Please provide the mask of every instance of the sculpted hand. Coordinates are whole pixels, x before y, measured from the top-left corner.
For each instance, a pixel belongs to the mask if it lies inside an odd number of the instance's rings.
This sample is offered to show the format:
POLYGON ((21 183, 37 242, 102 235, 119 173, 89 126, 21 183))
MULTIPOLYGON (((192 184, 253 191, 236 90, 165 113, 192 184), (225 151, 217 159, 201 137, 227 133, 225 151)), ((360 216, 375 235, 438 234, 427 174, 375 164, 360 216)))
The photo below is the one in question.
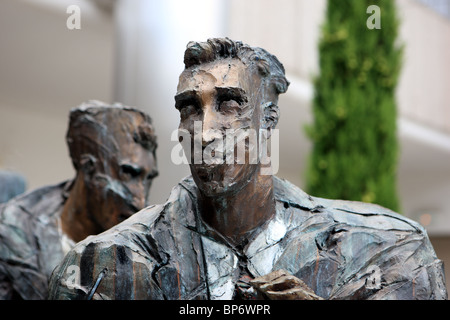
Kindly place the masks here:
POLYGON ((313 290, 308 287, 303 281, 284 270, 277 270, 265 275, 251 280, 250 283, 256 290, 264 295, 271 300, 324 300, 315 294, 313 290))

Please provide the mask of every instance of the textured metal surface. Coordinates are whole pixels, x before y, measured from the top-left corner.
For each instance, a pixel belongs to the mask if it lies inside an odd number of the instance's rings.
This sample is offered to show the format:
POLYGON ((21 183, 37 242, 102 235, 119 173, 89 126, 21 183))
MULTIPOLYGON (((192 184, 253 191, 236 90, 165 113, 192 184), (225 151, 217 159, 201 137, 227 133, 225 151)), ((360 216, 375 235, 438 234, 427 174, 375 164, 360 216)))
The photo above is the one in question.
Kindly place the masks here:
POLYGON ((4 170, 0 170, 0 204, 6 202, 10 199, 16 196, 25 192, 26 188, 26 180, 24 176, 18 173, 4 170))
POLYGON ((45 299, 47 294, 47 282, 53 269, 64 256, 63 245, 63 235, 60 227, 59 218, 65 201, 63 194, 65 182, 57 185, 44 187, 15 198, 0 208, 0 299, 45 299))
POLYGON ((301 280, 319 296, 325 299, 445 299, 447 295, 443 275, 443 264, 436 256, 424 230, 418 223, 376 205, 344 201, 334 201, 310 197, 298 188, 286 181, 274 178, 276 205, 276 215, 255 234, 244 248, 233 247, 201 221, 196 203, 198 191, 191 178, 187 178, 174 188, 168 201, 163 205, 146 208, 107 232, 79 243, 55 270, 50 283, 50 299, 85 299, 90 288, 94 286, 96 277, 104 268, 108 270, 94 294, 93 299, 231 299, 236 297, 235 290, 238 279, 245 274, 252 278, 258 277, 282 268, 301 280), (80 267, 80 283, 74 286, 67 283, 69 266, 80 267))

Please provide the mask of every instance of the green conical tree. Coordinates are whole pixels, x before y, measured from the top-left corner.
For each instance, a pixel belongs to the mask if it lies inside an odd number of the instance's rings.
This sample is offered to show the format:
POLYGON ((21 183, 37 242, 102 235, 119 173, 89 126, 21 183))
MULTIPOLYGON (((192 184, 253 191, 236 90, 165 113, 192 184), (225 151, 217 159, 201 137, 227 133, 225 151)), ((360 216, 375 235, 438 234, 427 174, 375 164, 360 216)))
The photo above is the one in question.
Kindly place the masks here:
POLYGON ((396 187, 396 175, 398 148, 396 133, 396 107, 395 92, 402 59, 402 47, 396 42, 399 24, 394 0, 340 0, 328 2, 325 20, 319 45, 319 60, 320 74, 314 80, 315 95, 313 101, 313 109, 314 121, 306 130, 313 143, 313 149, 310 156, 306 184, 307 191, 312 195, 329 198, 353 200, 376 203, 399 212, 399 204, 396 187), (367 13, 368 7, 375 4, 380 10, 379 15, 380 29, 369 28, 377 17, 375 12, 367 13))

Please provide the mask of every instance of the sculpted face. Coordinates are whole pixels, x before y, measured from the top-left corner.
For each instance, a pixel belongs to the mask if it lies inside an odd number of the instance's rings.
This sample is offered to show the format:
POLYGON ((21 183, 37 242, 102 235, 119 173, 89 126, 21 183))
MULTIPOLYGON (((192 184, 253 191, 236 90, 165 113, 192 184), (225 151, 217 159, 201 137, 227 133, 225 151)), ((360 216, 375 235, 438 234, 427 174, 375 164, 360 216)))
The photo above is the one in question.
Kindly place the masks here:
POLYGON ((93 219, 101 228, 106 230, 127 218, 144 207, 147 201, 152 181, 157 174, 157 166, 154 152, 156 145, 146 149, 139 141, 143 135, 149 134, 151 129, 140 114, 119 109, 110 112, 106 112, 102 121, 104 125, 89 133, 89 139, 83 139, 88 142, 95 141, 96 146, 88 153, 83 155, 81 161, 81 170, 83 174, 84 184, 87 191, 87 207, 93 219))
MULTIPOLYGON (((186 70, 181 74, 176 96, 176 107, 180 112, 180 123, 179 128, 188 131, 191 137, 190 150, 185 150, 186 155, 191 155, 190 167, 193 178, 200 190, 207 195, 213 195, 237 192, 247 183, 258 168, 258 162, 250 160, 258 142, 249 138, 257 136, 261 123, 261 110, 260 77, 249 70, 240 60, 229 58, 193 67, 186 70), (239 156, 239 141, 243 141, 246 135, 250 137, 245 140, 245 158, 239 156), (227 144, 227 136, 230 140, 230 134, 233 142, 227 144)), ((190 144, 183 143, 183 147, 190 144)))

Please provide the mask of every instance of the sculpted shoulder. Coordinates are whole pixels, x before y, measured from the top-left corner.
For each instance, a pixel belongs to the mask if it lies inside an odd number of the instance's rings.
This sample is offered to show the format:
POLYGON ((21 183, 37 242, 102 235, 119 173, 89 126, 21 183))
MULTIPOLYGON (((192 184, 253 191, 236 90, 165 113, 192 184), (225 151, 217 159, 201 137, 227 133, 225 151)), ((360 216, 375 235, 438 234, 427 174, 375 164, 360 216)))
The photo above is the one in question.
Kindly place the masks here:
POLYGON ((331 216, 333 220, 339 223, 345 223, 352 226, 365 227, 383 230, 396 230, 411 231, 426 234, 425 229, 418 223, 389 209, 383 207, 376 204, 354 201, 326 199, 308 195, 302 190, 288 181, 275 177, 275 191, 278 199, 304 210, 318 213, 322 212, 331 216))
POLYGON ((76 245, 73 250, 77 252, 83 248, 91 244, 94 244, 99 247, 107 246, 112 242, 121 243, 121 239, 126 240, 125 244, 129 245, 129 240, 138 237, 145 236, 153 226, 158 217, 163 213, 164 205, 151 205, 134 214, 129 218, 106 231, 100 234, 89 236, 76 245))
POLYGON ((285 269, 302 280, 320 296, 329 299, 445 299, 447 295, 444 283, 442 262, 438 259, 424 228, 416 222, 379 205, 352 201, 322 199, 310 196, 287 181, 276 178, 275 188, 277 200, 285 203, 284 208, 292 208, 286 216, 287 225, 291 228, 284 252, 275 264, 275 268, 285 269), (292 216, 301 217, 296 226, 291 226, 295 220, 292 216))
POLYGON ((167 235, 166 221, 179 218, 179 222, 188 224, 192 221, 186 221, 185 211, 192 209, 192 186, 189 179, 184 179, 172 191, 168 200, 163 205, 153 205, 143 209, 121 223, 98 235, 88 237, 76 245, 65 257, 52 274, 49 287, 49 299, 123 299, 127 300, 140 299, 161 299, 161 290, 152 277, 153 272, 166 262, 168 258, 164 248, 160 248, 162 238, 171 240, 167 235))
MULTIPOLYGON (((123 299, 127 300, 144 298, 135 295, 145 293, 147 290, 138 290, 135 285, 151 288, 154 300, 158 298, 158 289, 152 281, 151 274, 153 270, 158 263, 159 257, 155 243, 152 239, 151 231, 157 218, 161 215, 164 207, 160 205, 144 208, 123 222, 108 230, 98 235, 88 237, 79 243, 68 253, 60 264, 55 269, 50 280, 49 289, 49 299, 123 299), (133 281, 139 278, 139 282, 133 281)), ((152 297, 149 292, 148 297, 152 297)))
POLYGON ((18 196, 1 205, 0 208, 0 223, 23 228, 24 220, 33 220, 38 221, 41 223, 46 223, 48 219, 53 218, 55 214, 58 214, 60 209, 64 202, 63 193, 65 185, 69 182, 66 181, 55 185, 47 186, 33 190, 18 196))
POLYGON ((0 286, 10 288, 0 292, 0 298, 10 296, 9 292, 15 292, 24 299, 45 299, 48 278, 56 265, 63 258, 63 251, 61 243, 61 234, 58 228, 58 223, 64 201, 63 193, 66 182, 36 189, 20 195, 12 199, 0 206, 0 286))

